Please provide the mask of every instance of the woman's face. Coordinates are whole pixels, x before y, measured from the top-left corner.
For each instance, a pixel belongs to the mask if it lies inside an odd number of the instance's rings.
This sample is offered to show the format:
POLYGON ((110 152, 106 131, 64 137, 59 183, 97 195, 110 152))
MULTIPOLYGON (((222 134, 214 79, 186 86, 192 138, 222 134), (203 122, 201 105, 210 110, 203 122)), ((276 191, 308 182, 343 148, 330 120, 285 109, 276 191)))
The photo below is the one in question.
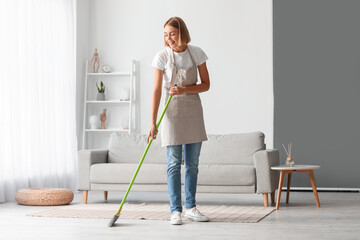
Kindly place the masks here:
POLYGON ((169 46, 174 49, 175 48, 179 47, 181 45, 179 41, 179 31, 178 29, 173 27, 169 25, 166 25, 164 29, 164 37, 165 41, 168 45, 169 46))

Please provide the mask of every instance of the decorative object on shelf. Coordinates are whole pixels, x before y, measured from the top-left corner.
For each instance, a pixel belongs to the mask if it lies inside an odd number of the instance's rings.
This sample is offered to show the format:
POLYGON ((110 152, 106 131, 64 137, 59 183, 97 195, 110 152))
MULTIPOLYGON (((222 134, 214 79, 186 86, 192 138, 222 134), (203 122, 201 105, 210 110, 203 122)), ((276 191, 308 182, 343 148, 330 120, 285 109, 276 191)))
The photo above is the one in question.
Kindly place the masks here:
POLYGON ((91 129, 97 129, 98 123, 99 119, 98 121, 98 116, 96 115, 91 115, 89 118, 89 124, 91 129))
POLYGON ((97 89, 98 89, 97 100, 101 101, 105 100, 105 86, 101 80, 100 84, 100 88, 98 85, 98 83, 96 83, 97 89))
POLYGON ((288 148, 286 149, 283 143, 282 145, 287 155, 287 157, 286 164, 284 165, 291 167, 295 165, 295 163, 292 157, 291 156, 292 143, 290 143, 289 145, 288 143, 288 148))
POLYGON ((130 99, 130 93, 128 88, 121 88, 120 90, 120 94, 121 98, 120 96, 120 101, 129 101, 130 99))
POLYGON ((110 73, 111 71, 111 70, 110 66, 105 64, 104 66, 103 64, 102 71, 105 73, 110 73))
POLYGON ((100 60, 99 55, 97 51, 97 48, 95 48, 95 51, 93 56, 91 60, 91 62, 93 65, 93 72, 96 73, 98 72, 100 65, 100 60))
POLYGON ((127 116, 125 117, 123 117, 121 121, 121 126, 124 130, 128 130, 129 128, 129 117, 127 116))
POLYGON ((106 113, 106 109, 107 108, 103 109, 103 113, 100 114, 101 125, 101 129, 107 129, 105 127, 106 113))

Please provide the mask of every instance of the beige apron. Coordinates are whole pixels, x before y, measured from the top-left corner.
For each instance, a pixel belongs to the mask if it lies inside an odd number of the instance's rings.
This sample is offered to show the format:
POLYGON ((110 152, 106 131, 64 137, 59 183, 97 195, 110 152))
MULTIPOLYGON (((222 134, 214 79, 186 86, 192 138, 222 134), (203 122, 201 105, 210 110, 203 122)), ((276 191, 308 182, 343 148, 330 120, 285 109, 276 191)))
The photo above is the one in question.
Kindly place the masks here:
MULTIPOLYGON (((200 142, 207 140, 203 116, 203 111, 199 94, 194 94, 174 95, 171 100, 162 122, 161 137, 163 147, 173 145, 179 145, 200 142)), ((197 81, 197 67, 189 49, 188 49, 193 66, 187 70, 176 67, 173 50, 171 49, 171 65, 172 76, 170 82, 165 82, 164 86, 166 95, 165 96, 165 104, 169 96, 169 86, 177 85, 178 87, 196 85, 197 81)))

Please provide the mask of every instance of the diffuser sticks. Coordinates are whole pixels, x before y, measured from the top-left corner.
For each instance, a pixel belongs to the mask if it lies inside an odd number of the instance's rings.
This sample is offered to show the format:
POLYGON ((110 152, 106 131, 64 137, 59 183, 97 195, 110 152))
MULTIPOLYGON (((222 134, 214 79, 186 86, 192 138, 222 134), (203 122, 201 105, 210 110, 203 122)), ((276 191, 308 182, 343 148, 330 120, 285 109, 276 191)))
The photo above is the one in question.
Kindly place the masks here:
POLYGON ((286 166, 292 167, 295 163, 292 157, 291 158, 292 143, 290 143, 289 145, 288 143, 287 149, 286 149, 284 144, 282 144, 283 147, 287 155, 286 166))

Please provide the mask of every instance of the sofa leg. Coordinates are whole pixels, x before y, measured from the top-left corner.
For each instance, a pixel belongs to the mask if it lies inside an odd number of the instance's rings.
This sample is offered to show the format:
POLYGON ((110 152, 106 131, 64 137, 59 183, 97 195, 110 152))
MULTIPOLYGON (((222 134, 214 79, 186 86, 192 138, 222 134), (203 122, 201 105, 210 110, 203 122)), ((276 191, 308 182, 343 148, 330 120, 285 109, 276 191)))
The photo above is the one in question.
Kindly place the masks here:
POLYGON ((271 202, 272 204, 275 203, 275 191, 271 192, 271 202))
POLYGON ((83 204, 87 204, 88 192, 88 190, 84 190, 83 193, 83 204))
POLYGON ((107 200, 108 198, 108 191, 104 191, 104 200, 107 200))
POLYGON ((268 193, 263 193, 264 205, 266 207, 268 207, 268 193))

